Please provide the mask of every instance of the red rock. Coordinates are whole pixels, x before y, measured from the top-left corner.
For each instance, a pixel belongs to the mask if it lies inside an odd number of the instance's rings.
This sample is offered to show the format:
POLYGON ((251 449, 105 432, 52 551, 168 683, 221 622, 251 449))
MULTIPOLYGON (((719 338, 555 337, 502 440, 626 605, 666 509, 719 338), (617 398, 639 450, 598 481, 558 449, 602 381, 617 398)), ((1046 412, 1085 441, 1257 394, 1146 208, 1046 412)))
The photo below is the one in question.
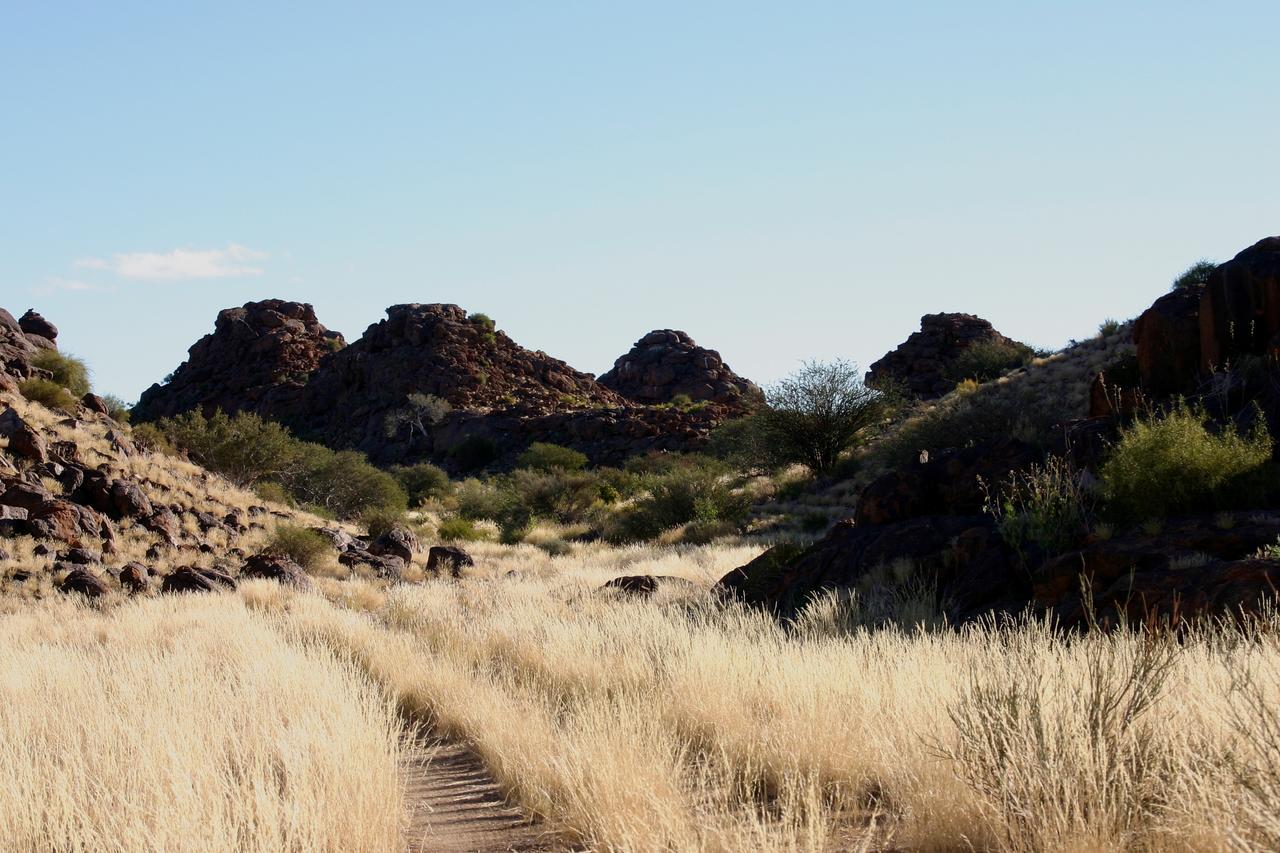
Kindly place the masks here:
POLYGON ((617 359, 612 369, 598 378, 600 384, 636 402, 644 404, 670 403, 681 394, 696 402, 712 402, 720 404, 733 414, 746 414, 763 404, 763 394, 757 386, 734 373, 721 359, 717 352, 700 347, 683 331, 655 330, 642 337, 628 353, 617 359))
POLYGON ((454 578, 460 578, 462 568, 475 567, 474 559, 462 548, 455 546, 433 546, 428 552, 427 571, 439 576, 446 571, 454 578))

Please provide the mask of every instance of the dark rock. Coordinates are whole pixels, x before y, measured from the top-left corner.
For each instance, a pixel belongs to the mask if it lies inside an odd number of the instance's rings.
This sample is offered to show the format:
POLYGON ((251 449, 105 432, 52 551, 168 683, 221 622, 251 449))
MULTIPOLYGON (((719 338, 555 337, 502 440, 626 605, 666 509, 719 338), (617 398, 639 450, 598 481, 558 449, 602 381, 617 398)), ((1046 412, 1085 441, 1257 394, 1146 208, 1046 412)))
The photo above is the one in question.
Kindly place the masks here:
POLYGON ((1142 388, 1154 396, 1163 396, 1193 390, 1200 370, 1201 354, 1200 308, 1204 287, 1192 286, 1175 290, 1163 296, 1139 316, 1134 325, 1133 337, 1137 350, 1137 362, 1142 388))
POLYGON ((18 321, 19 326, 24 334, 38 336, 52 342, 56 341, 58 334, 58 329, 50 322, 30 308, 18 321))
POLYGON ((1280 352, 1280 237, 1268 237, 1239 253, 1232 259, 1220 265, 1211 273, 1200 303, 1200 369, 1204 372, 1220 369, 1246 355, 1273 356, 1280 352))
POLYGON ((168 545, 176 545, 181 533, 181 526, 178 517, 170 510, 165 507, 156 511, 152 515, 141 520, 140 523, 144 528, 160 535, 168 545))
POLYGON ((0 379, 6 380, 3 385, 3 390, 17 391, 18 380, 31 376, 33 369, 31 360, 39 351, 27 338, 18 321, 6 310, 0 308, 0 379))
POLYGON ((344 551, 351 547, 354 541, 351 535, 337 528, 323 527, 312 527, 310 530, 324 537, 339 552, 344 551))
POLYGON ((117 479, 110 484, 110 498, 111 504, 117 517, 136 518, 148 517, 154 515, 154 507, 139 485, 127 480, 117 479))
POLYGON ((462 568, 471 568, 475 566, 474 559, 463 549, 456 546, 434 546, 429 549, 427 564, 427 571, 437 576, 441 575, 446 571, 454 578, 460 578, 462 568))
POLYGON ((20 417, 15 409, 8 407, 0 417, 0 437, 6 437, 9 441, 8 447, 9 451, 39 464, 48 461, 48 451, 43 437, 20 417))
POLYGON ((270 579, 285 585, 291 586, 301 591, 310 591, 314 586, 302 568, 287 556, 268 554, 258 554, 248 559, 241 571, 241 577, 270 579))
POLYGON ((90 392, 85 394, 81 399, 81 405, 90 411, 102 415, 109 415, 110 411, 106 401, 101 397, 90 392))
POLYGON ((236 588, 236 581, 225 573, 214 569, 204 569, 193 567, 183 567, 166 576, 161 583, 161 593, 214 592, 220 588, 231 589, 236 588))
POLYGON ((417 537, 410 531, 400 526, 396 526, 372 542, 367 549, 369 553, 378 556, 394 556, 399 558, 407 564, 411 562, 414 554, 421 550, 417 537))
POLYGON ((627 594, 643 597, 647 597, 653 595, 661 585, 673 585, 690 588, 695 585, 686 579, 672 576, 635 575, 618 577, 606 582, 601 589, 615 589, 627 594))
POLYGON ((89 598, 97 598, 107 593, 108 587, 100 578, 86 570, 77 568, 71 571, 65 576, 59 587, 60 591, 64 593, 78 593, 89 598))
POLYGON ((109 538, 111 534, 105 519, 91 508, 60 499, 53 499, 30 511, 27 526, 33 536, 70 542, 77 542, 86 537, 94 539, 109 538))
POLYGON ((122 567, 119 577, 120 584, 129 594, 134 595, 144 593, 149 589, 149 583, 150 571, 140 563, 131 562, 122 567))
POLYGON ((599 377, 600 384, 636 402, 647 404, 671 403, 680 394, 695 402, 712 402, 722 404, 736 414, 744 414, 758 408, 763 402, 763 394, 757 386, 737 375, 722 360, 717 352, 699 347, 686 332, 671 330, 655 330, 642 337, 628 353, 617 359, 612 370, 599 377))
POLYGON ((339 564, 353 568, 360 565, 368 566, 381 578, 396 581, 400 580, 406 564, 400 557, 388 555, 384 556, 374 555, 363 549, 354 546, 338 555, 339 564))
POLYGON ((96 563, 100 561, 100 554, 91 550, 77 547, 66 550, 59 555, 61 559, 76 565, 87 565, 96 563))
POLYGON ((943 313, 922 316, 920 331, 911 334, 904 343, 872 365, 866 376, 868 385, 900 384, 910 394, 923 399, 937 398, 952 390, 957 382, 949 371, 965 350, 978 343, 995 343, 1026 347, 996 332, 989 322, 972 315, 959 313, 943 313))

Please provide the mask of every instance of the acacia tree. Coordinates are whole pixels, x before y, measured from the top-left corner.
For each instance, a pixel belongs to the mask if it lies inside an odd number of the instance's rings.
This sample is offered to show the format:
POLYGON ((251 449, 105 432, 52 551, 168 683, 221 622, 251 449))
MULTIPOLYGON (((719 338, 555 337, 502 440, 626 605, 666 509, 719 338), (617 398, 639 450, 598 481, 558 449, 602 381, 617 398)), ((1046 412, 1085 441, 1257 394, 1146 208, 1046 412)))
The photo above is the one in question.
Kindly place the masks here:
POLYGON ((431 428, 445 418, 451 410, 451 405, 444 399, 431 395, 414 392, 407 395, 405 406, 388 413, 384 419, 384 431, 388 438, 394 438, 403 429, 407 427, 409 441, 418 433, 425 438, 430 435, 431 428))
POLYGON ((829 362, 808 361, 795 373, 766 389, 767 408, 759 414, 764 439, 779 459, 804 464, 816 473, 825 473, 835 466, 841 453, 865 441, 869 433, 892 413, 895 403, 893 394, 871 388, 864 383, 857 365, 848 361, 837 360, 829 362))

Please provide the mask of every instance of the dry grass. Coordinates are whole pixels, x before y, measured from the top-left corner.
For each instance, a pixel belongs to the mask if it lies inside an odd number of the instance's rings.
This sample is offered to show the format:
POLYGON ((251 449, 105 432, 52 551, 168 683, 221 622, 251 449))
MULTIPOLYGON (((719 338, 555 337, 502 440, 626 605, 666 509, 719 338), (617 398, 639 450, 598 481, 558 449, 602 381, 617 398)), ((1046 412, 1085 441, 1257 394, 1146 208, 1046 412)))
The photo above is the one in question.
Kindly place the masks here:
POLYGON ((389 850, 398 842, 403 811, 396 779, 400 726, 393 708, 365 677, 324 648, 286 642, 271 619, 252 615, 232 596, 194 596, 176 600, 143 601, 100 612, 65 599, 42 602, 0 621, 0 846, 7 850, 214 851, 389 850))

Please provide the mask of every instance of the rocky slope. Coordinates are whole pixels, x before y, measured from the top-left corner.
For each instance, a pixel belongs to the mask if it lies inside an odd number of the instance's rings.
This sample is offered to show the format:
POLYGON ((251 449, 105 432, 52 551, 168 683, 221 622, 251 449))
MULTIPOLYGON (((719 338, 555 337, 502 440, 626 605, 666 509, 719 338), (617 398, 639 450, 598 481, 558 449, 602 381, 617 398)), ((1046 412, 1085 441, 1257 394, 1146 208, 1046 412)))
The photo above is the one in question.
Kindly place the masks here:
POLYGON ((716 403, 736 412, 747 413, 759 407, 764 396, 755 384, 735 374, 721 358, 718 352, 699 347, 686 332, 666 329, 652 331, 637 341, 630 351, 617 359, 612 369, 599 377, 600 384, 635 402, 643 404, 664 404, 683 396, 694 402, 716 403))
POLYGON ((389 307, 386 319, 371 325, 359 339, 344 347, 316 321, 310 306, 271 300, 221 312, 213 333, 196 344, 170 381, 147 390, 134 415, 144 421, 192 409, 247 410, 284 423, 300 435, 336 448, 357 448, 381 464, 429 458, 452 465, 452 452, 467 439, 493 442, 500 461, 512 459, 533 441, 548 441, 580 449, 595 463, 615 464, 635 453, 696 448, 720 421, 743 412, 753 386, 730 373, 711 351, 676 346, 687 356, 672 373, 692 383, 696 361, 716 381, 709 384, 710 403, 697 411, 686 412, 643 405, 545 353, 524 349, 486 319, 449 304, 408 304, 389 307))

